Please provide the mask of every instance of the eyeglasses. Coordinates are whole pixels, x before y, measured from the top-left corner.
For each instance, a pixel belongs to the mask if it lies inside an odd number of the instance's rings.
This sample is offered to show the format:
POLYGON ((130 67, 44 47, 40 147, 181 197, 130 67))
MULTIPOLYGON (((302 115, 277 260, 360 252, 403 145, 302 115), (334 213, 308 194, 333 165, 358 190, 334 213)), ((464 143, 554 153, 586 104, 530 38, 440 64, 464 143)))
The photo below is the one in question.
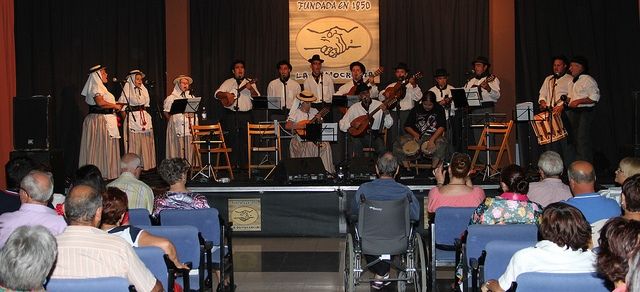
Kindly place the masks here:
POLYGON ((614 173, 617 174, 624 173, 622 169, 619 167, 620 168, 616 169, 614 173))

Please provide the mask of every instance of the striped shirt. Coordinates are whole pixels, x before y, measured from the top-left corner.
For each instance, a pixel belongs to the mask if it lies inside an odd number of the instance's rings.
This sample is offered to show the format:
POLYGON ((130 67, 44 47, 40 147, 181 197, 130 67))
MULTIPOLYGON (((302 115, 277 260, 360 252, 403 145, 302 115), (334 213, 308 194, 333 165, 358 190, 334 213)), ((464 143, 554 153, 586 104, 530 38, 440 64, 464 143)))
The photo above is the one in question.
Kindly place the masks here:
POLYGON ((128 209, 142 208, 146 209, 151 213, 153 209, 154 194, 151 188, 143 182, 137 179, 134 175, 129 172, 123 172, 117 179, 108 184, 108 187, 115 187, 125 192, 128 198, 128 209))
POLYGON ((156 283, 156 279, 137 256, 131 246, 125 241, 117 236, 111 235, 102 230, 88 226, 68 226, 63 233, 57 236, 58 250, 57 262, 51 278, 74 278, 121 277, 126 278, 133 284, 138 291, 151 291, 156 283))

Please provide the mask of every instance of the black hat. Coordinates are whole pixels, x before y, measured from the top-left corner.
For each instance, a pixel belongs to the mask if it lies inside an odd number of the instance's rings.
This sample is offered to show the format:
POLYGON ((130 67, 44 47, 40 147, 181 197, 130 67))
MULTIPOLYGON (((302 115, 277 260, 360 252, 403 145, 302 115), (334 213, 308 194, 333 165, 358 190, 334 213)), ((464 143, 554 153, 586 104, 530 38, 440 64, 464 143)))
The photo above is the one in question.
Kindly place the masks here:
POLYGON ((359 83, 356 88, 355 94, 358 95, 362 92, 369 91, 370 89, 371 88, 364 83, 359 83))
POLYGON ((324 62, 323 58, 322 60, 318 54, 314 54, 316 55, 313 55, 311 59, 308 59, 309 64, 310 63, 313 63, 315 61, 320 61, 318 62, 322 63, 324 62))
POLYGON ((89 73, 97 72, 98 71, 102 69, 104 69, 107 67, 99 64, 94 66, 89 69, 89 73))
POLYGON ((492 66, 491 65, 488 59, 489 58, 487 58, 483 56, 477 56, 474 61, 471 62, 471 65, 475 65, 477 63, 481 63, 488 66, 492 66))
POLYGON ((588 69, 588 60, 583 56, 574 56, 571 60, 570 62, 573 63, 577 63, 583 66, 584 67, 584 71, 587 71, 588 69))
POLYGON ((394 66, 394 71, 400 69, 402 69, 408 72, 409 70, 408 66, 407 64, 403 62, 399 62, 395 68, 394 66))
POLYGON ((439 68, 437 69, 436 69, 433 76, 434 78, 441 77, 445 77, 449 76, 448 72, 443 68, 439 68))

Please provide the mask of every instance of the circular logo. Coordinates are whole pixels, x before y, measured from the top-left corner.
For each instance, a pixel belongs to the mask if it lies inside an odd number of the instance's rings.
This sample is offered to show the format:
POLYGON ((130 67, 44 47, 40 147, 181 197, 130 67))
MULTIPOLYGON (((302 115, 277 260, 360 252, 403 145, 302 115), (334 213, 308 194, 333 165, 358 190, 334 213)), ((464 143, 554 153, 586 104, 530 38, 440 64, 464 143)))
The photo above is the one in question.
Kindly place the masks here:
POLYGON ((306 60, 317 54, 324 60, 323 66, 332 68, 348 66, 352 62, 364 58, 368 53, 372 44, 372 38, 370 33, 363 25, 356 21, 348 18, 340 17, 327 17, 317 19, 303 26, 298 33, 295 41, 298 53, 306 60))
POLYGON ((252 208, 248 207, 239 207, 235 209, 234 209, 232 213, 232 221, 234 224, 245 225, 251 224, 255 223, 258 219, 258 214, 256 210, 252 208))

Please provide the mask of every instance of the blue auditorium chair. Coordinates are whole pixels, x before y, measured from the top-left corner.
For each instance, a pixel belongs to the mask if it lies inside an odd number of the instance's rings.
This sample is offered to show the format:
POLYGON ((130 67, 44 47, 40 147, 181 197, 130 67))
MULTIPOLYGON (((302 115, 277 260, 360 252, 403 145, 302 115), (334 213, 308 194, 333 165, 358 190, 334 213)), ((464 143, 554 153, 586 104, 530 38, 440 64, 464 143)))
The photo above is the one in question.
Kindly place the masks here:
POLYGON ((549 273, 527 272, 519 275, 516 280, 517 287, 515 291, 520 292, 537 292, 541 291, 550 292, 605 292, 611 291, 606 286, 605 280, 601 278, 595 273, 549 273))
POLYGON ((124 292, 129 291, 129 284, 127 279, 119 277, 105 277, 101 278, 75 279, 50 279, 46 287, 46 291, 55 292, 84 292, 88 291, 95 292, 114 292, 119 291, 124 292))
POLYGON ((150 219, 150 214, 148 210, 143 208, 133 208, 135 209, 130 209, 128 210, 129 214, 129 224, 132 225, 136 226, 141 225, 145 225, 149 226, 152 225, 150 219))
MULTIPOLYGON (((486 254, 483 271, 483 279, 479 282, 484 282, 490 279, 498 279, 504 272, 513 254, 522 249, 534 246, 538 241, 516 241, 494 240, 487 243, 485 248, 486 254)), ((514 238, 514 240, 519 240, 518 238, 514 238)))

